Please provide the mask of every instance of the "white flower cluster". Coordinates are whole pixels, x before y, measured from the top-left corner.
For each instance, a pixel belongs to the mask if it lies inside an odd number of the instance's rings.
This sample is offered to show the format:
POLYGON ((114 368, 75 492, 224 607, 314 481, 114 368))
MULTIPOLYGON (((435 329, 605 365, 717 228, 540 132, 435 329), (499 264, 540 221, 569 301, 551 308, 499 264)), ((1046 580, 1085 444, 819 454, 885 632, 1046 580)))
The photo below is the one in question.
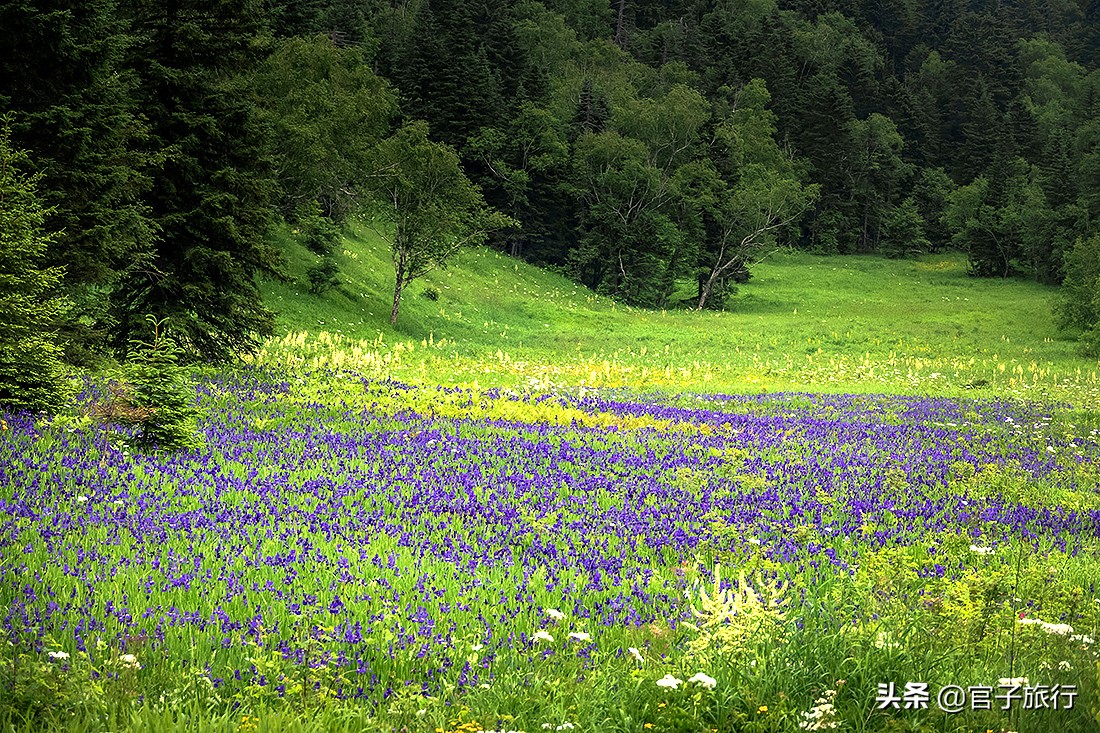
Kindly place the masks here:
POLYGON ((48 651, 48 656, 51 660, 56 661, 64 661, 69 659, 70 657, 69 653, 62 651, 48 651))
POLYGON ((878 649, 892 650, 897 648, 898 644, 891 640, 890 636, 885 631, 878 631, 872 644, 878 649))
POLYGON ((635 647, 630 647, 627 651, 632 658, 640 664, 644 664, 644 658, 641 653, 639 649, 635 647))
POLYGON ((993 548, 985 546, 980 546, 972 544, 970 547, 970 550, 975 553, 981 555, 989 555, 994 553, 995 551, 993 548))
POLYGON ((142 668, 134 654, 121 654, 118 659, 120 666, 124 669, 131 669, 136 670, 142 668))
MULTIPOLYGON (((543 611, 554 623, 560 623, 567 617, 564 613, 557 609, 551 608, 544 608, 543 611)), ((532 640, 540 642, 553 642, 554 638, 547 630, 539 630, 532 635, 532 640)), ((592 637, 588 632, 578 631, 568 633, 567 637, 573 640, 586 642, 591 641, 592 637)))
POLYGON ((1024 618, 1017 621, 1021 625, 1039 625, 1044 632, 1063 636, 1068 636, 1072 635, 1074 631, 1073 627, 1067 624, 1059 623, 1057 624, 1045 622, 1037 618, 1024 618))
MULTIPOLYGON (((697 684, 707 689, 714 689, 718 682, 712 677, 701 672, 698 672, 687 681, 691 683, 697 684)), ((664 677, 654 682, 657 686, 668 689, 676 689, 685 682, 677 678, 670 674, 666 674, 664 677)))
POLYGON ((820 697, 816 699, 813 707, 808 711, 802 713, 802 720, 799 724, 800 729, 809 731, 832 730, 839 728, 840 724, 833 704, 836 694, 836 690, 826 690, 820 697))
POLYGON ((1016 677, 1014 678, 1000 678, 998 682, 999 686, 1004 687, 1026 687, 1029 683, 1029 677, 1016 677))
POLYGON ((700 685, 705 688, 711 690, 715 688, 717 683, 715 679, 701 672, 698 672, 687 681, 700 685))
POLYGON ((545 730, 563 731, 564 730, 574 730, 575 726, 571 723, 565 722, 560 725, 556 725, 552 723, 543 723, 541 727, 545 730))

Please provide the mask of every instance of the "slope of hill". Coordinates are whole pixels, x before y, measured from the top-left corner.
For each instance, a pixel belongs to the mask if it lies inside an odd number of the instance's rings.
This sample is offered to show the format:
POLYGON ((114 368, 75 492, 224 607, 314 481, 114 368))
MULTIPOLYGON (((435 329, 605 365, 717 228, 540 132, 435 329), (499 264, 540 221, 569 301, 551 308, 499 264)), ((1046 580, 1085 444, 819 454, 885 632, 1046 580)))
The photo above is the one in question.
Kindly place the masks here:
POLYGON ((391 375, 449 383, 577 385, 719 390, 770 389, 854 390, 948 394, 991 390, 1021 393, 1038 388, 1094 394, 1100 379, 1097 363, 1076 356, 1073 343, 1059 334, 1050 312, 1058 291, 1028 281, 969 279, 963 257, 951 253, 908 260, 783 253, 758 266, 721 313, 689 309, 653 311, 624 307, 562 277, 483 247, 463 252, 448 269, 432 273, 406 290, 396 330, 388 322, 393 273, 386 244, 369 228, 355 225, 338 248, 341 285, 319 296, 308 293, 306 269, 317 259, 286 231, 280 239, 294 282, 264 284, 267 304, 277 311, 282 338, 268 345, 260 359, 272 359, 287 351, 318 364, 343 351, 336 364, 380 365, 391 375))

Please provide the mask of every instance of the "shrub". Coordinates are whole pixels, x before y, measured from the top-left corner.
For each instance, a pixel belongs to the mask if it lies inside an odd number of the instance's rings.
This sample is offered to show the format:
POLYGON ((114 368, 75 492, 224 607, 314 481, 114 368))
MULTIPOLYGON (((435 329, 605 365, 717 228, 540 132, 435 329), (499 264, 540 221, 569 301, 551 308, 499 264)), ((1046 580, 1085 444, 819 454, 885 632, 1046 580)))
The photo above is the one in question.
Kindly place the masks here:
POLYGON ((1056 309, 1059 324, 1063 329, 1078 328, 1083 330, 1081 348, 1088 356, 1100 356, 1100 234, 1086 239, 1079 239, 1065 257, 1065 279, 1062 285, 1061 299, 1056 309))
POLYGON ((334 257, 327 255, 322 258, 321 262, 310 267, 306 272, 310 282, 309 291, 314 294, 320 294, 340 284, 337 277, 338 267, 334 257))
POLYGON ((151 317, 146 318, 153 326, 152 342, 136 340, 131 341, 129 360, 124 369, 124 385, 120 392, 129 407, 115 418, 117 422, 139 426, 138 445, 144 448, 158 448, 164 450, 192 449, 201 446, 201 439, 197 430, 198 411, 194 404, 194 394, 188 383, 187 375, 177 362, 181 353, 178 345, 164 333, 164 320, 158 321, 151 317))
POLYGON ((331 219, 325 216, 318 202, 312 200, 298 208, 295 213, 295 220, 302 237, 303 243, 314 253, 324 256, 330 255, 340 238, 340 227, 331 219))

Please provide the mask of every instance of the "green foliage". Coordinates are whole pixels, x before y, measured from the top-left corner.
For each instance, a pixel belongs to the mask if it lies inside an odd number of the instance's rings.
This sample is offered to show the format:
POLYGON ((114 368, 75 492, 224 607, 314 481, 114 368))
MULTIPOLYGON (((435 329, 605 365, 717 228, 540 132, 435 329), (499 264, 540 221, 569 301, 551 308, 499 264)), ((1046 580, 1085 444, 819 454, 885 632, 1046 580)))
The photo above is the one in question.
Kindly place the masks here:
POLYGON ((848 174, 851 197, 851 210, 858 218, 857 249, 867 252, 877 250, 884 230, 891 216, 903 181, 909 173, 909 167, 900 157, 905 143, 891 118, 873 112, 867 119, 852 121, 848 127, 855 157, 848 174))
POLYGON ((898 206, 893 209, 884 223, 882 249, 887 256, 896 257, 914 256, 928 253, 932 247, 925 235, 925 222, 913 197, 908 197, 898 206))
POLYGON ((318 202, 314 199, 310 199, 296 209, 294 219, 298 231, 305 245, 314 253, 322 256, 330 254, 340 238, 340 227, 324 214, 318 202))
POLYGON ((311 267, 306 273, 310 283, 309 291, 314 294, 320 294, 338 285, 340 281, 337 276, 339 271, 337 262, 331 254, 324 254, 319 263, 311 267))
POLYGON ((446 3, 421 3, 410 12, 403 5, 390 11, 395 15, 412 15, 409 23, 390 23, 394 32, 385 37, 381 63, 382 70, 402 91, 402 110, 409 118, 426 120, 435 138, 461 151, 469 138, 477 134, 482 127, 502 127, 513 110, 526 99, 528 90, 540 82, 517 43, 509 4, 503 0, 488 0, 479 3, 460 0, 446 3))
POLYGON ((396 324, 402 292, 409 283, 436 268, 445 266, 450 258, 464 246, 483 242, 490 231, 514 224, 512 220, 485 207, 480 191, 464 175, 457 156, 448 146, 429 140, 427 123, 415 122, 405 125, 377 147, 374 168, 382 172, 373 182, 379 213, 392 228, 386 232, 391 244, 395 275, 391 324, 396 324))
POLYGON ((1061 298, 1056 310, 1060 325, 1064 328, 1082 329, 1081 348, 1089 356, 1100 356, 1100 234, 1086 239, 1079 239, 1066 256, 1065 268, 1066 276, 1062 286, 1061 298))
POLYGON ((275 194, 267 132, 253 101, 249 79, 264 53, 265 11, 259 0, 230 4, 209 0, 186 4, 161 0, 137 3, 131 7, 139 33, 132 53, 142 59, 141 106, 150 130, 149 145, 162 162, 146 199, 160 234, 150 266, 130 275, 116 292, 114 302, 118 320, 115 341, 123 351, 148 313, 170 318, 181 346, 194 355, 216 362, 253 351, 272 330, 273 315, 263 306, 255 278, 258 273, 278 271, 278 258, 267 242, 275 194))
POLYGON ((108 307, 111 293, 126 274, 148 266, 156 228, 143 197, 161 158, 147 147, 148 127, 138 104, 138 78, 131 54, 135 38, 131 18, 117 0, 90 0, 74 6, 37 2, 8 2, 0 6, 0 44, 5 50, 0 59, 0 110, 12 111, 11 134, 14 146, 28 151, 33 172, 42 174, 36 189, 46 211, 42 228, 51 235, 45 255, 47 265, 64 266, 63 290, 73 306, 56 322, 69 361, 90 365, 102 358, 112 321, 108 307))
POLYGON ((683 204, 690 212, 691 226, 700 233, 697 276, 699 308, 720 305, 731 288, 726 280, 747 281, 749 267, 757 264, 777 249, 785 229, 793 227, 818 194, 819 186, 802 184, 804 170, 776 140, 775 114, 767 107, 771 99, 763 80, 755 79, 731 97, 731 111, 716 125, 709 159, 704 159, 690 175, 693 179, 683 191, 683 204), (714 161, 714 173, 708 171, 710 159, 714 161))
MULTIPOLYGON (((571 185, 581 205, 580 223, 582 232, 580 242, 569 254, 569 261, 577 278, 596 291, 619 298, 630 304, 651 306, 665 303, 672 290, 662 278, 670 264, 676 264, 676 254, 683 237, 663 209, 670 191, 664 172, 651 161, 649 148, 642 141, 624 136, 612 130, 596 134, 584 133, 575 144, 571 185)), ((684 268, 691 264, 681 257, 679 267, 684 268)))
POLYGON ((281 208, 288 214, 310 202, 319 202, 323 215, 338 223, 363 206, 367 179, 372 173, 369 162, 371 148, 388 133, 390 121, 397 111, 396 99, 386 82, 372 72, 359 48, 338 48, 326 35, 307 38, 292 38, 281 41, 252 78, 261 119, 271 128, 271 142, 281 195, 281 208))
POLYGON ((942 168, 923 168, 913 187, 911 197, 924 224, 924 233, 928 240, 931 252, 940 252, 947 248, 950 243, 951 233, 941 220, 955 186, 951 179, 942 168))
POLYGON ((195 393, 186 372, 178 363, 181 352, 176 343, 164 330, 165 321, 148 320, 152 327, 152 337, 150 341, 135 340, 131 342, 127 362, 124 367, 123 378, 128 405, 133 410, 122 421, 139 427, 138 446, 147 449, 157 449, 170 451, 195 449, 203 444, 197 429, 198 410, 195 406, 195 393))
POLYGON ((56 294, 63 275, 62 268, 41 267, 51 237, 43 232, 42 226, 47 213, 38 198, 36 186, 39 177, 29 176, 22 170, 28 165, 26 153, 12 149, 8 119, 4 119, 0 128, 0 405, 9 409, 55 412, 69 398, 69 390, 61 360, 62 350, 56 333, 57 322, 64 312, 66 302, 56 294))

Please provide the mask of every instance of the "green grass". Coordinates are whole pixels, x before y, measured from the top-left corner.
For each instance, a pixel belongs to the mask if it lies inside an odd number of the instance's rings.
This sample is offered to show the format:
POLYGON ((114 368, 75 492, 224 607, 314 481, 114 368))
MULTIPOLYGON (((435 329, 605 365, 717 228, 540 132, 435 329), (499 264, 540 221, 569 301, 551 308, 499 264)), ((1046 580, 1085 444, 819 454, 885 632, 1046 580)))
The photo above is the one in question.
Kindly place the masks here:
POLYGON ((824 256, 782 252, 754 269, 754 277, 730 300, 724 313, 688 309, 648 310, 626 307, 563 278, 487 248, 464 250, 449 267, 412 284, 405 293, 396 330, 388 324, 393 272, 386 243, 368 227, 354 224, 338 251, 342 285, 320 296, 309 294, 304 271, 316 258, 284 231, 280 239, 294 283, 265 283, 266 303, 277 311, 280 334, 309 334, 281 349, 274 343, 260 359, 278 361, 304 356, 316 365, 342 349, 337 365, 380 368, 395 377, 455 384, 565 386, 629 386, 636 389, 731 391, 792 389, 935 394, 1004 394, 1052 396, 1086 404, 1100 396, 1100 363, 1077 356, 1075 343, 1057 330, 1052 313, 1057 289, 1019 280, 978 280, 967 276, 965 258, 956 253, 898 261, 866 256, 824 256), (430 289, 440 294, 436 301, 423 296, 430 289))
MULTIPOLYGON (((35 482, 59 476, 60 498, 99 524, 74 536, 70 548, 120 556, 89 615, 106 617, 104 598, 155 607, 138 559, 146 541, 105 519, 164 502, 190 517, 221 491, 229 507, 257 506, 265 487, 285 484, 287 507, 355 516, 358 507, 384 506, 387 518, 412 526, 421 519, 460 538, 507 537, 520 557, 535 537, 578 545, 614 541, 614 535, 573 510, 590 499, 601 517, 630 489, 615 461, 648 454, 699 456, 701 463, 662 477, 672 489, 669 511, 684 521, 697 490, 765 492, 769 473, 749 470, 740 438, 705 450, 713 425, 589 410, 529 398, 529 392, 620 385, 635 391, 839 391, 1054 398, 1074 404, 1051 409, 1049 425, 987 425, 965 412, 959 443, 998 430, 1006 452, 1016 443, 1058 455, 1058 469, 1035 478, 1016 466, 953 464, 948 479, 925 495, 933 503, 954 500, 1066 512, 1094 512, 1100 503, 1090 431, 1100 430, 1100 364, 1080 358, 1053 326, 1054 289, 1026 282, 971 280, 958 254, 905 261, 784 253, 757 267, 724 312, 628 309, 556 275, 482 247, 463 252, 451 266, 409 287, 396 330, 388 325, 393 271, 385 244, 365 226, 355 226, 337 250, 343 285, 320 296, 308 294, 306 271, 317 260, 284 230, 278 238, 293 280, 264 282, 266 302, 278 312, 279 334, 257 356, 289 389, 242 398, 231 385, 257 378, 248 372, 212 377, 208 405, 232 439, 194 460, 130 458, 84 440, 91 418, 75 413, 8 440, 8 460, 35 455, 35 482), (610 479, 600 493, 579 493, 553 512, 516 500, 522 518, 509 534, 481 516, 406 508, 406 472, 389 499, 377 490, 388 466, 428 429, 491 448, 542 426, 560 426, 565 440, 597 451, 589 469, 610 479), (420 384, 419 388, 338 378, 326 366, 420 384), (286 476, 273 483, 282 456, 299 456, 286 476), (490 386, 520 386, 526 394, 484 392, 490 386), (364 475, 361 494, 337 493, 364 475), (440 384, 472 387, 455 393, 436 389, 440 384)), ((558 656, 543 658, 538 647, 495 647, 491 684, 419 694, 416 651, 371 659, 396 694, 370 703, 336 700, 330 693, 345 669, 322 654, 340 645, 321 624, 336 572, 305 572, 281 591, 324 597, 317 614, 284 616, 249 643, 223 649, 220 636, 176 632, 155 656, 135 641, 141 673, 121 661, 132 643, 112 626, 96 632, 93 656, 53 641, 38 649, 34 627, 0 651, 0 671, 13 694, 0 709, 0 731, 360 731, 475 733, 484 729, 542 731, 570 720, 579 732, 779 733, 834 702, 847 730, 935 732, 1059 726, 1067 732, 1094 730, 1100 669, 1091 638, 1100 626, 1095 537, 1086 532, 1078 544, 1018 536, 996 522, 972 521, 979 535, 914 527, 914 541, 876 546, 870 537, 899 523, 895 513, 867 514, 849 535, 816 534, 817 511, 834 524, 858 482, 818 492, 813 463, 823 446, 791 431, 781 445, 756 456, 817 492, 767 510, 768 525, 791 518, 789 534, 799 551, 782 562, 739 540, 755 533, 717 509, 690 520, 685 529, 703 538, 692 557, 621 550, 651 568, 650 591, 689 595, 702 610, 697 629, 663 623, 605 628, 575 613, 559 626, 542 617, 540 608, 570 608, 537 568, 531 591, 514 620, 493 617, 497 633, 551 629, 558 656), (1078 712, 875 713, 871 693, 884 680, 928 680, 981 685, 1019 674, 1082 686, 1078 712), (786 611, 702 595, 717 565, 752 577, 785 579, 786 611), (287 697, 248 678, 215 689, 210 677, 249 666, 290 688, 287 697), (859 556, 850 573, 837 571, 808 553, 810 543, 859 556), (689 683, 674 691, 655 685, 667 673, 685 680, 701 670, 721 680, 713 692, 689 683), (1071 624, 1088 643, 1018 622, 1020 615, 1071 624), (590 658, 575 655, 566 633, 592 629, 598 643, 590 658), (307 651, 305 664, 275 645, 286 640, 307 651), (950 575, 922 574, 935 561, 951 567, 950 575), (50 660, 59 649, 71 655, 71 667, 50 660), (643 648, 641 663, 620 652, 643 648)), ((378 556, 398 555, 392 586, 411 599, 420 576, 473 604, 442 648, 478 663, 480 616, 502 611, 469 581, 522 594, 529 577, 521 564, 473 570, 401 549, 387 532, 322 535, 311 522, 300 527, 320 568, 353 540, 378 556)), ((3 561, 24 584, 32 567, 65 601, 72 558, 46 546, 51 521, 23 512, 3 561)), ((248 566, 249 543, 232 538, 225 561, 223 537, 189 532, 155 544, 175 547, 178 556, 213 558, 252 582, 281 581, 283 572, 248 566)), ((155 592, 156 605, 199 608, 204 619, 226 589, 219 581, 155 592)), ((472 488, 480 502, 526 471, 482 458, 485 482, 472 488)), ((368 633, 381 646, 404 611, 363 605, 358 617, 387 613, 368 633)), ((774 405, 743 405, 791 421, 814 401, 798 395, 774 405)), ((887 491, 920 491, 902 472, 884 468, 887 491)), ((468 467, 460 461, 425 478, 448 485, 468 467)), ((0 494, 8 506, 24 505, 33 481, 0 494)), ((588 577, 571 569, 553 587, 587 588, 588 577)), ((855 451, 871 467, 885 458, 859 440, 855 451)), ((292 544, 268 534, 265 554, 292 544)), ((699 408, 695 395, 665 401, 699 408)), ((388 573, 368 571, 360 580, 371 584, 388 573)), ((578 596, 587 610, 604 597, 578 596)), ((884 428, 902 420, 887 413, 884 428)))

